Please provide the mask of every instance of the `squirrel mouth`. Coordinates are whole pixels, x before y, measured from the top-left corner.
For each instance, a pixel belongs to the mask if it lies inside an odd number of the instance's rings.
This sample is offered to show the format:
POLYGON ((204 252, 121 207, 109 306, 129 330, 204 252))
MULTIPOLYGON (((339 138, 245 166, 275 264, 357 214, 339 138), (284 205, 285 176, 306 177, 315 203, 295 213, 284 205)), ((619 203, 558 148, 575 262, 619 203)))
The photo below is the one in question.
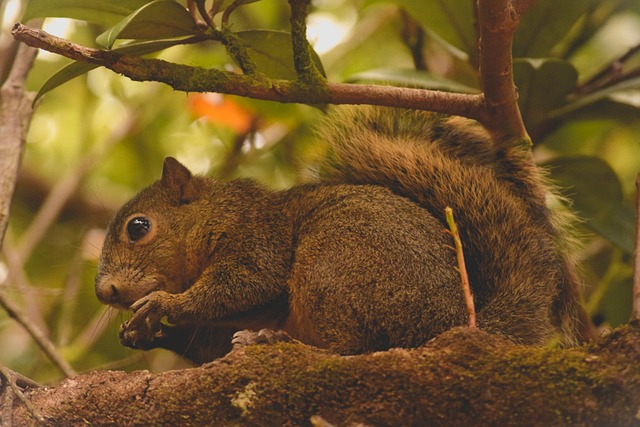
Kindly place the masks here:
POLYGON ((116 302, 111 302, 108 304, 109 306, 119 310, 126 311, 127 311, 131 310, 131 306, 135 303, 135 301, 127 302, 120 301, 116 302))
POLYGON ((120 309, 124 310, 133 311, 132 308, 137 302, 151 294, 157 291, 160 291, 164 289, 163 283, 161 278, 154 278, 145 283, 149 289, 149 290, 134 300, 130 301, 122 301, 117 304, 120 309))

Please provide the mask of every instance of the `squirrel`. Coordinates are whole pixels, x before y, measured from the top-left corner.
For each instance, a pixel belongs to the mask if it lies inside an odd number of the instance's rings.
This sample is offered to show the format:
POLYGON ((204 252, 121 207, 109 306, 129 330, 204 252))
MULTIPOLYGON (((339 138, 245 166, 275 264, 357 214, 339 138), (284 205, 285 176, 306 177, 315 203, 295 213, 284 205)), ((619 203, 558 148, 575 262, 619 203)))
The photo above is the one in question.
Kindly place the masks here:
POLYGON ((194 174, 172 157, 165 158, 161 178, 126 203, 109 223, 94 287, 99 301, 134 313, 120 328, 121 344, 136 349, 166 348, 199 364, 229 353, 234 332, 245 329, 279 329, 296 340, 341 354, 358 354, 398 347, 417 347, 450 328, 468 325, 468 316, 451 237, 446 233, 445 208, 450 205, 456 216, 480 328, 522 345, 542 345, 555 337, 568 346, 590 335, 588 320, 580 307, 580 290, 566 243, 565 221, 548 204, 559 197, 521 147, 500 148, 480 124, 468 119, 418 111, 378 107, 334 107, 320 127, 318 139, 327 146, 327 154, 317 167, 318 180, 280 191, 269 190, 249 180, 220 181, 194 174))

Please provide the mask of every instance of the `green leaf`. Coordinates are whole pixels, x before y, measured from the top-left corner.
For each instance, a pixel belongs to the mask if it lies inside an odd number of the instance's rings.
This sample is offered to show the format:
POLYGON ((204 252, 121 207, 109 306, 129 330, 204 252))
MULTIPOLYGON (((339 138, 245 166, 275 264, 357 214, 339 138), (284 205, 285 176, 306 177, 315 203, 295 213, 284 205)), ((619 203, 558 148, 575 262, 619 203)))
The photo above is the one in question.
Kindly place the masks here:
POLYGON ((125 17, 149 2, 149 0, 93 0, 89 1, 85 0, 28 0, 27 7, 23 19, 24 23, 33 18, 58 17, 76 19, 95 23, 107 26, 113 25, 125 17))
POLYGON ((633 253, 634 243, 635 215, 633 209, 623 204, 623 194, 620 182, 616 174, 606 162, 599 158, 590 156, 568 156, 555 158, 547 164, 550 169, 552 179, 560 184, 562 192, 573 201, 573 208, 585 221, 587 225, 617 246, 629 253, 633 253))
POLYGON ((569 62, 557 59, 519 59, 514 61, 514 79, 519 95, 519 105, 528 128, 534 128, 541 122, 547 119, 550 111, 564 105, 566 96, 576 87, 578 74, 575 68, 569 62))
MULTIPOLYGON (((41 96, 72 79, 100 66, 98 65, 85 62, 76 61, 59 70, 46 81, 40 89, 35 97, 34 102, 38 100, 41 96)), ((161 50, 182 43, 182 40, 166 40, 162 41, 157 41, 133 43, 113 49, 114 52, 135 56, 140 56, 161 50)))
POLYGON ((566 36, 580 18, 594 6, 599 0, 537 0, 534 4, 522 17, 520 26, 514 37, 513 48, 513 57, 540 57, 549 56, 550 51, 566 36))
POLYGON ((172 0, 155 0, 145 5, 129 15, 114 26, 100 35, 95 41, 109 50, 117 39, 139 39, 156 40, 173 38, 196 34, 200 32, 194 19, 184 7, 172 0))
POLYGON ((389 69, 379 69, 369 70, 352 75, 346 80, 350 82, 360 82, 365 81, 370 82, 389 83, 400 86, 409 87, 416 87, 433 90, 440 90, 449 92, 468 93, 479 93, 479 90, 464 85, 428 72, 412 69, 391 68, 389 69))
POLYGON ((440 38, 456 48, 461 50, 473 59, 477 53, 477 36, 475 31, 473 2, 468 0, 397 0, 396 2, 406 9, 413 18, 426 30, 440 38))
MULTIPOLYGON (((295 66, 293 60, 291 36, 290 33, 283 31, 261 30, 250 30, 236 33, 236 35, 242 42, 247 50, 250 57, 254 62, 260 71, 271 78, 292 80, 296 78, 295 66)), ((324 76, 322 64, 317 54, 312 51, 312 60, 324 76)))

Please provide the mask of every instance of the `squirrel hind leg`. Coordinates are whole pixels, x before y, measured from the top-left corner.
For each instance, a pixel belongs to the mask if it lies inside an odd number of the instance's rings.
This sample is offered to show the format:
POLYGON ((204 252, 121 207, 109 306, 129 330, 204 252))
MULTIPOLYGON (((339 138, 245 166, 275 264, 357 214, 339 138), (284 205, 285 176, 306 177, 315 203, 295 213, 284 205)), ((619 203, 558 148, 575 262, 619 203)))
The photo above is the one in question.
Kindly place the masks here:
POLYGON ((290 342, 292 339, 284 330, 262 329, 259 331, 245 330, 237 331, 233 336, 231 342, 234 350, 252 345, 257 345, 274 344, 280 342, 290 342))

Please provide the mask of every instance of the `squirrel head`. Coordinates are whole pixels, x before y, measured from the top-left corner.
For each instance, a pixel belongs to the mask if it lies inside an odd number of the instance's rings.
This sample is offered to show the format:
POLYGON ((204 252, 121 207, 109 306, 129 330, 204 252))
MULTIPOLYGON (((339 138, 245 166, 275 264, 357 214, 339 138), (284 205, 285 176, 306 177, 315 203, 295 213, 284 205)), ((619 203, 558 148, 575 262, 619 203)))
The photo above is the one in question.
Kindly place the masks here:
POLYGON ((183 292, 187 286, 187 254, 185 237, 188 233, 191 215, 186 212, 188 206, 198 200, 198 178, 193 176, 189 170, 175 159, 168 156, 164 161, 161 178, 141 192, 121 208, 109 225, 103 246, 95 283, 96 295, 101 302, 120 308, 127 308, 134 302, 153 291, 161 290, 172 293, 183 292))

